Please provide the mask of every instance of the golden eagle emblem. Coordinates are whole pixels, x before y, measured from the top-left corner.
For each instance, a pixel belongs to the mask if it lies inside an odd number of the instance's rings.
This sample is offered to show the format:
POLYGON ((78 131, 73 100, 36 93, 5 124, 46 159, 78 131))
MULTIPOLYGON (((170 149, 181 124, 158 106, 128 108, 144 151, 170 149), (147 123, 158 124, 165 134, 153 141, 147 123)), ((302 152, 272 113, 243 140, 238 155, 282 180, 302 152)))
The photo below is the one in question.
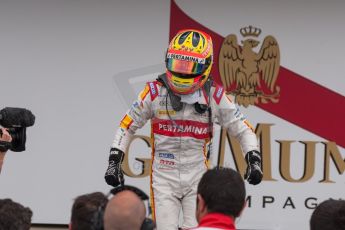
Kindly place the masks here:
POLYGON ((235 98, 235 102, 246 107, 260 103, 267 103, 270 101, 276 104, 279 100, 280 87, 275 85, 278 76, 280 65, 280 53, 278 44, 275 38, 272 35, 266 36, 258 53, 253 50, 261 43, 256 39, 261 33, 261 29, 251 26, 240 28, 240 32, 244 39, 241 41, 242 47, 238 44, 236 35, 232 34, 228 35, 224 40, 219 55, 219 70, 222 83, 228 94, 234 94, 235 98))

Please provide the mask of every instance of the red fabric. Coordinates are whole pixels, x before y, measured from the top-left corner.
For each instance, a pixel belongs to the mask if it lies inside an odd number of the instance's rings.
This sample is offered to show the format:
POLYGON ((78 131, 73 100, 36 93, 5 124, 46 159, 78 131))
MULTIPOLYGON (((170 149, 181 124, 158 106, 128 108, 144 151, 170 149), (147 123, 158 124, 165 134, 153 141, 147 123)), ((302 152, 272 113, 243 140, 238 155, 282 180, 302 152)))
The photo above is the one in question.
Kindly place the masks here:
POLYGON ((217 84, 216 87, 215 91, 213 95, 213 97, 216 103, 219 104, 224 92, 224 88, 217 84))
POLYGON ((219 213, 210 213, 206 215, 200 220, 199 226, 196 229, 203 227, 207 227, 211 228, 227 230, 236 230, 235 224, 233 219, 229 216, 219 213))
POLYGON ((146 84, 150 85, 149 86, 151 98, 151 101, 155 101, 154 100, 158 95, 158 89, 156 83, 157 82, 150 82, 146 84))
POLYGON ((208 123, 204 123, 195 121, 187 120, 174 120, 174 121, 155 118, 152 123, 153 131, 153 133, 172 137, 193 137, 197 139, 204 139, 209 138, 209 134, 208 130, 209 126, 208 123))
MULTIPOLYGON (((258 104, 256 106, 266 111, 309 131, 330 141, 334 141, 340 146, 345 147, 344 128, 345 106, 345 97, 298 74, 281 66, 279 72, 279 74, 276 85, 280 86, 281 89, 278 103, 258 104)), ((214 64, 211 71, 211 75, 218 84, 221 84, 218 67, 218 55, 224 38, 220 35, 199 23, 184 13, 178 6, 174 0, 171 0, 170 27, 170 40, 179 30, 188 28, 201 30, 207 33, 212 37, 214 49, 214 64)))

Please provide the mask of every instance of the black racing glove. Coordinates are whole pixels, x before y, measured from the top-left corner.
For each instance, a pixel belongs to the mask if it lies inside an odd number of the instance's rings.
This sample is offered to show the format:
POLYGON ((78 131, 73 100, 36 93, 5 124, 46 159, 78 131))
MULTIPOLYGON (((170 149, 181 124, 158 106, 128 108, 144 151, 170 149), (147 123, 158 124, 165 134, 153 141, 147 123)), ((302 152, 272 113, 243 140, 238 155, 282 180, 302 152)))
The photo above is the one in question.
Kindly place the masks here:
POLYGON ((258 151, 254 150, 248 152, 245 157, 247 163, 247 167, 246 172, 244 178, 251 184, 256 185, 260 183, 262 179, 263 175, 263 173, 261 167, 261 155, 258 151))
POLYGON ((121 166, 124 156, 124 152, 116 148, 111 148, 110 150, 109 163, 107 170, 105 174, 105 180, 107 184, 116 187, 121 184, 122 185, 124 185, 124 179, 123 172, 121 166))

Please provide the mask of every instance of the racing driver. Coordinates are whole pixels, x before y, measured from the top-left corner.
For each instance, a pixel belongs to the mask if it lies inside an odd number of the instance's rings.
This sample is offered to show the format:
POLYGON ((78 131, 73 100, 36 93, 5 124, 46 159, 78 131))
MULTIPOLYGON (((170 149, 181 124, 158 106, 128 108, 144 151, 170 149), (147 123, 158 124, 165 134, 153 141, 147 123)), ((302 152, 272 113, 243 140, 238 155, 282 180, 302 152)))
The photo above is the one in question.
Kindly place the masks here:
POLYGON ((148 82, 145 87, 124 117, 121 121, 110 150, 109 165, 105 174, 105 180, 109 185, 116 186, 125 184, 121 164, 130 140, 138 128, 143 127, 147 121, 151 119, 152 139, 151 202, 153 209, 153 214, 158 230, 174 230, 178 229, 180 209, 183 213, 183 221, 182 230, 198 226, 195 218, 197 185, 202 175, 207 169, 207 164, 212 138, 213 124, 216 120, 221 126, 226 128, 229 134, 237 138, 245 155, 246 161, 248 165, 245 176, 249 183, 254 184, 260 183, 262 179, 261 160, 256 137, 251 127, 242 114, 231 100, 226 96, 222 87, 214 83, 210 77, 210 73, 213 60, 213 50, 211 37, 203 31, 189 29, 179 31, 171 41, 166 53, 166 72, 158 77, 156 81, 148 82))

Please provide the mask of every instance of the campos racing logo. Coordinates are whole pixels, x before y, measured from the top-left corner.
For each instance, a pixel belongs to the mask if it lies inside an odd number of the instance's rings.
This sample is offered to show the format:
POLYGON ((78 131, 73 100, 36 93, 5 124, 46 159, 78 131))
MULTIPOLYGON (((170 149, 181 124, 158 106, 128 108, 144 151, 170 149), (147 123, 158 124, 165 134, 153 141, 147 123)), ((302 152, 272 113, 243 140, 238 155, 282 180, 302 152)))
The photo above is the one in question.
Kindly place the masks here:
POLYGON ((218 85, 217 84, 215 92, 213 96, 214 99, 217 104, 219 104, 223 94, 224 90, 224 88, 218 85))
POLYGON ((218 98, 220 98, 222 94, 223 90, 223 88, 219 88, 217 91, 216 96, 218 98))
POLYGON ((155 95, 156 93, 156 91, 155 86, 153 82, 150 82, 149 84, 152 95, 155 95))
POLYGON ((219 56, 219 71, 222 83, 228 94, 233 94, 235 97, 235 102, 246 107, 250 105, 258 104, 259 102, 264 103, 272 102, 276 104, 279 100, 280 87, 276 86, 276 81, 278 76, 280 65, 280 53, 278 44, 275 38, 270 35, 265 38, 261 47, 257 54, 253 49, 257 47, 261 42, 256 39, 261 33, 261 29, 251 26, 240 28, 240 32, 243 38, 242 46, 238 45, 236 35, 232 34, 228 35, 223 41, 219 56))
POLYGON ((149 82, 148 84, 150 89, 151 101, 155 101, 154 100, 158 95, 158 90, 157 86, 155 82, 149 82))

